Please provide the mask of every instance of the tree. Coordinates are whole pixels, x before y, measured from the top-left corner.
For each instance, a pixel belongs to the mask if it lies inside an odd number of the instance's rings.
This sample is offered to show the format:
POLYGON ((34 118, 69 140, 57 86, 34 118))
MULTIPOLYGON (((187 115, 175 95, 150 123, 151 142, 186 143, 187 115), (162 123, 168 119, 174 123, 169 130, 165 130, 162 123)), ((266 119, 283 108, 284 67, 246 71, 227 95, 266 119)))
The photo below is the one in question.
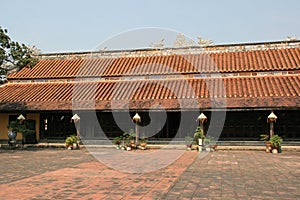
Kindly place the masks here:
POLYGON ((8 124, 7 128, 11 129, 12 132, 17 133, 21 133, 23 136, 24 137, 27 135, 33 134, 36 132, 33 130, 28 129, 28 125, 25 121, 25 123, 22 123, 18 121, 13 121, 8 124))
POLYGON ((6 29, 3 29, 0 25, 0 75, 5 74, 7 73, 8 67, 8 66, 12 66, 18 70, 20 70, 24 67, 32 67, 36 64, 37 60, 38 59, 33 56, 33 49, 29 48, 25 44, 21 44, 17 42, 11 40, 6 29))

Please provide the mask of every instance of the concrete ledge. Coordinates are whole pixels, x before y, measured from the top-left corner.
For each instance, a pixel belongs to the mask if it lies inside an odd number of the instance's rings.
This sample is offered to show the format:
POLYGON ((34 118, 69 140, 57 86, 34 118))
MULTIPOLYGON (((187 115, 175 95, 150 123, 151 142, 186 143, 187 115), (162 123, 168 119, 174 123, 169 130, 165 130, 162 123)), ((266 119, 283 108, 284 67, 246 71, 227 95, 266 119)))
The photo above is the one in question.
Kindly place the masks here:
MULTIPOLYGON (((265 146, 255 145, 249 146, 251 145, 217 145, 217 150, 223 151, 221 150, 240 151, 265 151, 265 146)), ((66 148, 64 143, 40 143, 36 144, 25 144, 23 147, 24 148, 66 148)), ((186 146, 182 144, 148 144, 147 147, 149 149, 186 149, 186 146)), ((107 144, 96 145, 92 144, 87 144, 89 145, 81 145, 81 148, 115 148, 115 145, 107 144)), ((283 151, 300 151, 300 144, 299 146, 289 145, 285 145, 281 147, 283 151)), ((7 144, 0 144, 0 148, 5 149, 9 149, 9 145, 7 144)), ((21 144, 17 144, 16 148, 22 148, 21 144)))
POLYGON ((65 143, 39 143, 37 144, 26 144, 25 143, 24 148, 66 148, 66 147, 65 143))
MULTIPOLYGON (((22 144, 17 144, 15 148, 66 148, 66 147, 64 143, 39 143, 37 144, 26 144, 22 146, 22 144)), ((0 144, 0 148, 3 149, 8 149, 11 147, 7 144, 0 144)))
POLYGON ((300 151, 300 146, 283 146, 281 147, 283 151, 300 151))
MULTIPOLYGON (((239 151, 243 150, 256 151, 265 151, 266 147, 264 146, 219 146, 218 145, 217 150, 235 150, 239 151)), ((281 147, 283 151, 300 151, 300 146, 283 146, 281 147)))
POLYGON ((219 146, 218 145, 217 150, 240 150, 238 151, 242 150, 246 150, 265 151, 266 147, 264 146, 219 146))

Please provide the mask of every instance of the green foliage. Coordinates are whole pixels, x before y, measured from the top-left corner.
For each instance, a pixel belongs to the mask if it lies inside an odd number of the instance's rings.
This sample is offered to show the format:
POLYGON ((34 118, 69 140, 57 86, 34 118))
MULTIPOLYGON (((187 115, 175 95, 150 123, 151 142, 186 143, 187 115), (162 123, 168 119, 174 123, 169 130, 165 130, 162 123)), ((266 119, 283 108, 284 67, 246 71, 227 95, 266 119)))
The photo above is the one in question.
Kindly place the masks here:
POLYGON ((133 129, 131 129, 130 128, 129 133, 124 132, 122 137, 125 144, 125 145, 129 146, 127 145, 130 145, 131 141, 135 139, 135 133, 133 129))
POLYGON ((261 134, 260 136, 260 140, 263 141, 268 141, 269 139, 269 134, 261 134))
POLYGON ((283 141, 281 137, 276 134, 277 135, 273 135, 270 139, 271 146, 276 147, 280 147, 282 143, 282 141, 283 141))
POLYGON ((66 144, 68 145, 72 145, 73 143, 77 143, 77 136, 76 135, 72 135, 68 137, 67 137, 65 141, 66 144))
POLYGON ((198 139, 202 138, 200 139, 202 139, 206 138, 205 137, 204 133, 201 127, 199 125, 196 129, 195 133, 194 134, 194 141, 196 141, 197 143, 198 139))
POLYGON ((147 139, 145 138, 140 138, 139 141, 140 139, 140 143, 147 143, 147 139))
POLYGON ((25 123, 21 123, 18 121, 13 121, 9 123, 7 127, 12 130, 12 131, 16 133, 20 133, 24 136, 28 135, 33 134, 36 132, 33 130, 28 129, 27 126, 26 121, 25 123))
POLYGON ((130 140, 130 135, 128 133, 124 132, 122 137, 123 143, 123 144, 128 145, 130 144, 131 138, 130 140))
POLYGON ((31 68, 32 67, 37 63, 37 59, 32 57, 32 51, 24 44, 20 44, 17 42, 11 42, 11 47, 10 51, 11 55, 11 59, 13 60, 15 65, 17 66, 18 70, 22 69, 23 67, 27 67, 31 68))
POLYGON ((16 67, 17 67, 18 71, 24 67, 32 67, 37 63, 37 59, 33 57, 33 51, 30 49, 24 44, 20 44, 17 42, 12 41, 8 35, 6 29, 3 29, 0 25, 0 75, 5 74, 7 73, 7 69, 2 66, 2 64, 11 64, 16 67))
POLYGON ((121 143, 121 137, 115 137, 113 141, 115 143, 113 144, 120 145, 121 143))
MULTIPOLYGON (((0 67, 0 75, 6 75, 8 70, 2 67, 0 67)), ((0 59, 1 59, 1 58, 0 57, 0 59)))
POLYGON ((3 48, 10 48, 10 38, 7 34, 7 30, 6 29, 2 29, 0 25, 0 47, 3 48))
POLYGON ((129 132, 129 138, 130 140, 134 140, 136 136, 136 134, 134 130, 132 129, 130 129, 129 132))

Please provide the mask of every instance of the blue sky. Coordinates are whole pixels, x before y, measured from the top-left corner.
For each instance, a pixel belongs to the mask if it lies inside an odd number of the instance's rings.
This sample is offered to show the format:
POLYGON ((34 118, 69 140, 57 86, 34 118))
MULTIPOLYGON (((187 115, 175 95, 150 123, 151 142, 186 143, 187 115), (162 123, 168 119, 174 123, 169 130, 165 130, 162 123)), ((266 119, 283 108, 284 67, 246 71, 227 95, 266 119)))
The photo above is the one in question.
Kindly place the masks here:
POLYGON ((300 0, 209 0, 205 1, 199 0, 182 1, 176 0, 119 0, 108 0, 104 1, 88 0, 83 1, 69 0, 53 0, 49 1, 37 0, 6 0, 1 2, 0 27, 7 28, 11 37, 15 40, 31 45, 36 45, 43 53, 73 51, 86 51, 93 50, 102 42, 122 32, 145 27, 154 27, 174 30, 182 33, 196 41, 198 36, 213 40, 216 44, 281 40, 289 36, 300 38, 300 0))

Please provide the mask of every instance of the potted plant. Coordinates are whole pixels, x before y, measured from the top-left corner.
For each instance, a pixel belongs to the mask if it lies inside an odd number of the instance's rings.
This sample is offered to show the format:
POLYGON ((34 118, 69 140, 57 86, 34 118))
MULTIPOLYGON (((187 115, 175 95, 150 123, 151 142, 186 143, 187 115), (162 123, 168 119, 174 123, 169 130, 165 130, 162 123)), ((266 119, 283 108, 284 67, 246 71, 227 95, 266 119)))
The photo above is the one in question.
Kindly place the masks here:
POLYGON ((147 141, 146 138, 140 138, 140 146, 142 150, 145 150, 147 145, 147 141))
POLYGON ((65 142, 67 149, 77 149, 77 137, 76 135, 72 135, 68 137, 67 137, 65 141, 65 142))
POLYGON ((125 132, 123 135, 123 148, 121 146, 121 149, 126 149, 128 151, 130 151, 132 147, 132 136, 129 134, 125 132))
POLYGON ((187 150, 191 150, 193 142, 193 138, 189 136, 186 136, 185 138, 185 142, 187 150))
POLYGON ((194 140, 199 147, 199 150, 200 151, 203 149, 201 148, 200 147, 201 146, 203 145, 203 139, 204 141, 205 137, 204 133, 201 127, 199 125, 196 129, 195 133, 194 134, 194 140))
POLYGON ((120 149, 121 142, 121 138, 119 137, 115 137, 113 141, 116 146, 117 149, 120 149))
POLYGON ((272 153, 281 153, 281 147, 282 141, 283 141, 281 137, 276 134, 277 135, 273 135, 270 139, 270 141, 272 149, 272 153))
POLYGON ((35 131, 33 130, 28 129, 26 125, 26 123, 22 123, 18 121, 13 121, 9 123, 7 127, 8 128, 14 133, 15 133, 16 136, 18 132, 19 133, 22 134, 22 144, 25 144, 26 143, 25 139, 27 135, 30 135, 35 133, 35 131))
POLYGON ((270 153, 272 148, 271 149, 271 144, 269 140, 270 138, 269 139, 269 134, 261 134, 260 136, 260 140, 264 141, 265 142, 266 150, 267 153, 270 153))
POLYGON ((130 129, 128 136, 128 140, 130 140, 130 146, 131 148, 135 148, 137 144, 135 144, 135 139, 136 135, 133 129, 130 129))
POLYGON ((129 145, 130 147, 130 142, 128 138, 129 136, 129 134, 125 132, 124 132, 122 136, 121 137, 121 141, 122 139, 121 144, 121 150, 126 150, 129 145))

